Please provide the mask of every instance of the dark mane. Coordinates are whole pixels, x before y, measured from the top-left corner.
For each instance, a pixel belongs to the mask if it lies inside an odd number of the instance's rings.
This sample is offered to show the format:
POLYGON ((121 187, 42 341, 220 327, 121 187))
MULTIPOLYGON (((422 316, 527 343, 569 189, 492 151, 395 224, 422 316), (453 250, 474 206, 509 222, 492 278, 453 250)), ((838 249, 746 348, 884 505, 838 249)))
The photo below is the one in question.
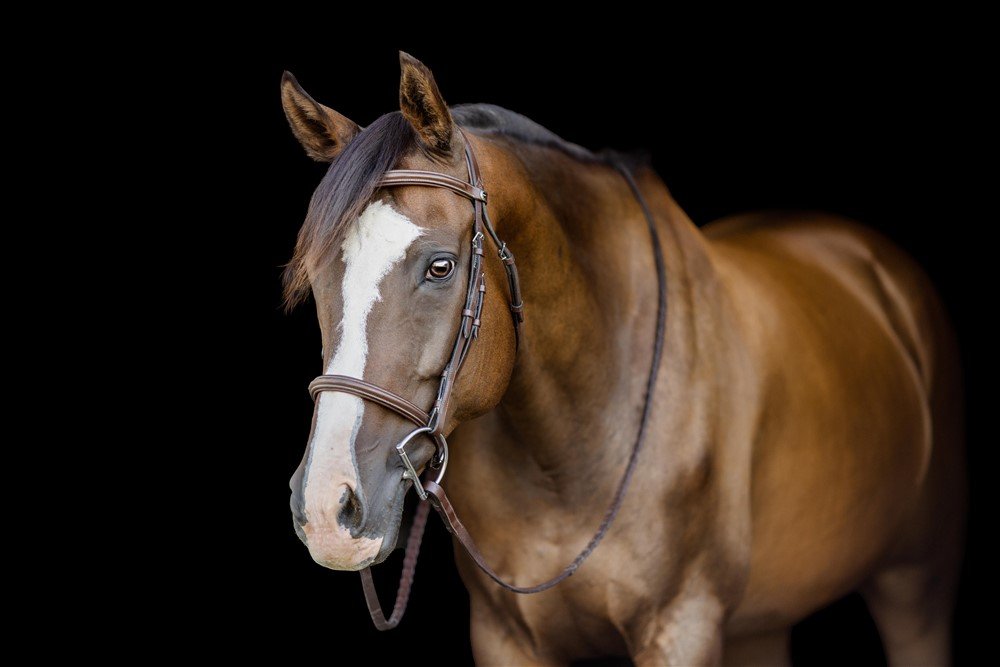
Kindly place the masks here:
POLYGON ((360 215, 364 206, 374 194, 378 180, 406 154, 415 139, 415 133, 400 112, 396 111, 383 115, 358 134, 334 160, 313 195, 302 227, 298 235, 295 252, 284 273, 284 292, 286 307, 292 308, 304 298, 310 287, 309 271, 327 260, 345 226, 360 215))
POLYGON ((542 146, 555 149, 583 162, 596 162, 603 163, 607 161, 604 157, 576 144, 566 141, 553 132, 525 116, 496 105, 488 104, 465 104, 451 108, 454 119, 461 126, 478 134, 502 136, 528 144, 542 146))
MULTIPOLYGON (((393 168, 414 144, 415 133, 399 111, 381 116, 353 139, 333 162, 314 193, 303 225, 299 233, 294 254, 284 272, 285 298, 287 307, 291 308, 301 301, 310 289, 309 271, 328 260, 346 225, 358 217, 375 192, 376 184, 385 172, 393 168)), ((594 163, 609 163, 609 154, 597 154, 567 141, 525 116, 491 104, 467 104, 451 108, 454 119, 460 126, 477 134, 502 136, 524 143, 552 148, 583 162, 594 163)))

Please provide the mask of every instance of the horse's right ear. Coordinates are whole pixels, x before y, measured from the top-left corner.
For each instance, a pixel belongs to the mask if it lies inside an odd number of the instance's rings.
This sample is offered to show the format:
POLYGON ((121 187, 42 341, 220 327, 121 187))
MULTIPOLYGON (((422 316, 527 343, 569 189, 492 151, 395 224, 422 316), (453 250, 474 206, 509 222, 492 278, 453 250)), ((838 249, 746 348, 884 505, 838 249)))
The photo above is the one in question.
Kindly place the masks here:
POLYGON ((307 94, 290 72, 284 71, 281 82, 281 95, 283 108, 293 133, 310 157, 321 162, 331 162, 361 130, 357 124, 333 110, 317 102, 307 94))

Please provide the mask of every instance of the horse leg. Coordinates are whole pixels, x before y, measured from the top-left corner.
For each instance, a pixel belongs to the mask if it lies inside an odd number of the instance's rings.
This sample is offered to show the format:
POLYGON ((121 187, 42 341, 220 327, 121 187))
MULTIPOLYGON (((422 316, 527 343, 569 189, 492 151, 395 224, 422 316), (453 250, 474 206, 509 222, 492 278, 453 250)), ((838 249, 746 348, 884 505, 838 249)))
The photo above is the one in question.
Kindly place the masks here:
POLYGON ((720 665, 722 642, 722 625, 724 610, 722 603, 710 593, 681 596, 660 612, 654 620, 647 634, 648 639, 643 647, 631 657, 637 667, 662 667, 670 665, 720 665))
POLYGON ((727 667, 785 667, 791 665, 790 654, 790 630, 786 628, 777 631, 735 638, 725 638, 722 659, 722 664, 727 667))
POLYGON ((507 667, 513 665, 523 665, 527 667, 558 667, 565 664, 553 659, 537 655, 532 649, 530 639, 524 636, 514 627, 500 619, 490 610, 487 603, 477 603, 475 596, 470 596, 471 608, 471 641, 473 654, 477 667, 507 667))
POLYGON ((951 622, 958 575, 958 559, 951 559, 944 568, 929 567, 925 564, 900 565, 883 570, 875 575, 861 590, 879 630, 889 665, 949 665, 951 661, 951 622))

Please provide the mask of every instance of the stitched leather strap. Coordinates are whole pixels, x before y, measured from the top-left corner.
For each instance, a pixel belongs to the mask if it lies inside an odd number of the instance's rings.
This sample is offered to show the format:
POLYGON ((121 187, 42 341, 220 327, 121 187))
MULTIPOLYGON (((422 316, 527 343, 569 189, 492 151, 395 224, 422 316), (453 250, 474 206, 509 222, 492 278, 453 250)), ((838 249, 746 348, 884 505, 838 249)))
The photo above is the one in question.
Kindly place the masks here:
POLYGON ((342 375, 322 375, 313 380, 308 387, 311 398, 316 401, 320 393, 326 391, 338 391, 352 394, 366 400, 373 401, 396 412, 418 426, 426 425, 429 418, 428 414, 410 401, 390 391, 361 379, 342 375))
POLYGON ((523 302, 517 270, 513 255, 495 231, 486 209, 487 198, 477 160, 468 137, 459 129, 465 143, 465 152, 469 181, 463 181, 449 175, 432 171, 392 169, 386 172, 379 181, 379 187, 421 186, 447 189, 472 201, 474 210, 471 255, 466 294, 458 333, 449 358, 442 372, 436 399, 427 424, 436 435, 441 433, 446 424, 454 382, 471 348, 478 336, 486 288, 482 264, 484 231, 496 245, 507 275, 510 295, 509 305, 514 324, 516 345, 520 345, 520 331, 523 320, 523 302))
POLYGON ((448 189, 458 194, 473 200, 480 200, 485 202, 487 198, 486 192, 480 187, 445 174, 420 170, 390 170, 380 179, 379 186, 384 187, 411 185, 434 186, 448 189))
POLYGON ((378 630, 383 631, 395 628, 401 620, 405 612, 414 578, 418 555, 428 515, 428 503, 422 500, 417 507, 406 546, 402 571, 393 608, 390 617, 386 619, 379 602, 370 567, 360 570, 362 585, 369 611, 374 624, 378 630))
MULTIPOLYGON (((322 375, 313 380, 309 386, 310 395, 315 402, 323 391, 335 391, 347 393, 378 404, 404 417, 418 426, 423 426, 429 422, 429 415, 424 411, 406 399, 388 390, 358 378, 340 375, 322 375)), ((442 457, 447 450, 447 442, 442 433, 431 433, 427 434, 435 443, 436 457, 430 462, 433 468, 439 467, 442 461, 442 457)))

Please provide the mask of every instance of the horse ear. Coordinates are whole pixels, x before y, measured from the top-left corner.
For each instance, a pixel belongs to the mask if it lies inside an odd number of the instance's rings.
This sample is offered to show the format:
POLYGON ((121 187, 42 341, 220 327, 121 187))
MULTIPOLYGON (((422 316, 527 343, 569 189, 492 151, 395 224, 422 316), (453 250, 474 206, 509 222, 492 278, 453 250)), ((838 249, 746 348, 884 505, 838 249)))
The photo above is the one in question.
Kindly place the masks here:
POLYGON ((405 52, 400 51, 401 78, 400 89, 400 102, 401 112, 411 125, 426 148, 438 154, 446 155, 450 153, 454 126, 453 119, 430 70, 422 63, 405 52))
POLYGON ((294 135, 304 148, 309 157, 321 162, 331 162, 361 130, 357 124, 333 110, 315 101, 299 84, 295 77, 289 72, 284 71, 281 82, 281 95, 283 108, 294 135))

